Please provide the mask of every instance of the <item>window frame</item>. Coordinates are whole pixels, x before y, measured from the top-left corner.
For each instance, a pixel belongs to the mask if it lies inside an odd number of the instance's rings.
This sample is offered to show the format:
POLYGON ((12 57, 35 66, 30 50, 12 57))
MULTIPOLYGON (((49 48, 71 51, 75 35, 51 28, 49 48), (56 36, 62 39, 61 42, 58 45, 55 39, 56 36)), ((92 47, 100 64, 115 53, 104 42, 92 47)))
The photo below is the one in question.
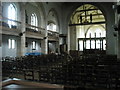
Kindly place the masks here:
POLYGON ((57 32, 57 25, 53 22, 49 22, 47 26, 47 30, 48 30, 52 31, 57 32))
POLYGON ((12 28, 12 24, 14 27, 16 24, 16 22, 11 20, 17 20, 17 9, 15 5, 16 4, 10 3, 10 6, 9 4, 7 13, 8 15, 8 19, 11 19, 9 20, 8 21, 9 28, 12 28), (11 14, 12 12, 12 16, 11 14))
POLYGON ((15 39, 8 39, 8 48, 11 49, 15 49, 16 45, 16 43, 15 39))
POLYGON ((36 14, 37 13, 32 13, 31 16, 31 22, 30 22, 32 26, 36 26, 37 27, 31 27, 31 29, 36 29, 34 30, 38 31, 38 28, 35 28, 38 27, 38 18, 36 14))
POLYGON ((37 46, 37 45, 36 41, 32 41, 32 50, 36 50, 37 46))

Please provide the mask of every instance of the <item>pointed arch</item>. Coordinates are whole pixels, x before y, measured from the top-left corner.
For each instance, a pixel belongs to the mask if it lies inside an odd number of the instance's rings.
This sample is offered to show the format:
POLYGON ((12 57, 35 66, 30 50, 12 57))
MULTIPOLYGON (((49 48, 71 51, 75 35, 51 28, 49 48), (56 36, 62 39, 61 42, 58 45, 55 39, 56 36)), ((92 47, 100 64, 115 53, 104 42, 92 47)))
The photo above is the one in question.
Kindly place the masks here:
POLYGON ((41 3, 40 1, 40 3, 36 3, 38 6, 38 8, 40 16, 40 27, 45 28, 46 26, 46 19, 45 15, 46 17, 45 8, 42 1, 41 3))
POLYGON ((51 23, 51 25, 53 25, 53 28, 56 28, 56 31, 59 32, 59 19, 58 19, 58 15, 56 11, 54 8, 51 8, 48 13, 48 15, 47 15, 47 25, 51 23), (54 25, 53 25, 54 24, 54 25))
MULTIPOLYGON (((31 24, 31 15, 35 13, 38 21, 38 25, 37 26, 42 28, 45 29, 46 23, 46 16, 45 18, 46 15, 44 10, 45 10, 43 5, 42 2, 37 3, 39 2, 27 2, 26 4, 25 2, 26 10, 26 14, 28 18, 28 24, 31 24), (29 8, 29 9, 28 10, 28 8, 29 8)), ((34 14, 34 16, 35 16, 35 15, 34 14)))

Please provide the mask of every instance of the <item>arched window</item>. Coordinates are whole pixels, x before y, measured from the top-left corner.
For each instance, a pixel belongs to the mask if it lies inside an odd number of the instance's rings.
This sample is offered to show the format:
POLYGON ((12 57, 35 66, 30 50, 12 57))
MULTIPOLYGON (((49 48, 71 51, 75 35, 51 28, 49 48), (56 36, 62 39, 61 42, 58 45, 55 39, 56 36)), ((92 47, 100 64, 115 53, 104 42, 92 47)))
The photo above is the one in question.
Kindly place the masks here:
POLYGON ((8 7, 8 19, 12 19, 10 20, 8 20, 9 27, 10 27, 11 29, 12 25, 16 25, 17 24, 13 21, 12 20, 16 20, 17 14, 17 12, 15 6, 12 4, 11 3, 8 7))
POLYGON ((80 47, 79 46, 80 51, 83 51, 83 47, 85 49, 99 49, 106 50, 106 37, 105 39, 106 35, 106 31, 105 28, 101 25, 94 25, 88 29, 89 30, 85 32, 87 33, 83 34, 85 36, 83 38, 79 38, 79 45, 80 47))
POLYGON ((49 23, 47 26, 47 30, 56 31, 56 25, 53 23, 49 23))
POLYGON ((96 48, 97 49, 103 48, 103 50, 106 50, 106 45, 105 47, 106 43, 105 36, 106 38, 106 32, 105 28, 101 27, 103 26, 98 25, 94 25, 87 31, 86 36, 86 38, 90 38, 91 39, 87 39, 86 42, 86 49, 91 49, 89 48, 94 49, 96 48), (90 46, 91 43, 91 48, 90 46), (90 40, 91 40, 91 41, 90 42, 90 40), (95 40, 96 40, 96 41, 95 42, 95 40))
MULTIPOLYGON (((38 19, 36 14, 34 12, 31 16, 31 25, 38 27, 36 26, 38 26, 38 19)), ((32 27, 32 29, 34 29, 38 31, 38 28, 32 27)))
MULTIPOLYGON (((81 6, 74 11, 71 17, 70 21, 70 25, 74 25, 74 26, 76 29, 76 37, 78 40, 78 50, 83 51, 86 49, 91 49, 106 50, 106 24, 104 15, 101 10, 97 7, 93 5, 89 4, 85 4, 81 6)), ((71 29, 72 31, 72 26, 71 29)))

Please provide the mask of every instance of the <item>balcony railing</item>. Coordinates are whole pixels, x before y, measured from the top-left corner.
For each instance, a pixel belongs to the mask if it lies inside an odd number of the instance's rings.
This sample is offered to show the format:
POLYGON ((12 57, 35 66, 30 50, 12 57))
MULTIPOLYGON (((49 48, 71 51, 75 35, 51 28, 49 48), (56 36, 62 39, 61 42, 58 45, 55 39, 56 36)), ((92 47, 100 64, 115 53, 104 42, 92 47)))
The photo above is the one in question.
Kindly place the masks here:
MULTIPOLYGON (((17 30, 21 31, 21 25, 22 25, 20 21, 12 20, 5 17, 1 17, 3 18, 0 18, 0 24, 1 22, 0 26, 1 24, 3 29, 4 27, 10 29, 14 30, 12 29, 17 30)), ((43 35, 45 35, 45 29, 40 27, 34 26, 29 24, 25 24, 26 31, 29 32, 35 33, 43 35)), ((54 39, 58 39, 59 35, 59 33, 54 31, 48 30, 48 37, 54 39)))
POLYGON ((20 29, 21 25, 21 22, 15 20, 9 19, 5 17, 4 17, 0 18, 0 19, 2 27, 5 27, 11 29, 20 29))
POLYGON ((35 26, 28 24, 26 24, 26 31, 37 33, 44 35, 45 33, 45 29, 40 27, 35 26))
MULTIPOLYGON (((0 26, 2 26, 2 28, 13 29, 11 30, 15 29, 13 30, 17 30, 21 31, 21 25, 22 25, 20 21, 13 20, 5 17, 1 17, 0 20, 0 26)), ((45 29, 40 27, 37 27, 29 24, 25 24, 26 31, 40 34, 44 35, 45 33, 45 29)))
POLYGON ((48 37, 54 38, 58 38, 59 37, 59 33, 54 31, 48 30, 48 37))

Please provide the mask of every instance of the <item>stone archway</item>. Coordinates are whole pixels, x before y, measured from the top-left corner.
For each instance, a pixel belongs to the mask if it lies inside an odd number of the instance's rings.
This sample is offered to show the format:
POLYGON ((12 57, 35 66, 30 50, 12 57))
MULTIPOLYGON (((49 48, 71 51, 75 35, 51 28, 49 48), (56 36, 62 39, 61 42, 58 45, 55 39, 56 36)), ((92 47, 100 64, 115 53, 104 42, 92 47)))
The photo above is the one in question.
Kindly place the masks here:
MULTIPOLYGON (((70 29, 69 33, 70 37, 70 43, 71 47, 70 45, 70 50, 78 50, 79 47, 76 45, 80 45, 79 44, 78 42, 80 41, 77 42, 78 38, 82 38, 81 41, 84 37, 86 40, 86 32, 90 26, 95 25, 101 25, 99 26, 103 25, 105 28, 105 19, 104 15, 100 9, 95 6, 91 4, 85 4, 81 6, 74 11, 72 15, 70 21, 72 22, 68 25, 70 26, 69 30, 70 29)), ((83 48, 83 49, 80 50, 83 50, 84 48, 84 47, 80 47, 83 48)), ((86 48, 87 44, 85 47, 86 48)), ((101 50, 101 47, 100 48, 101 50)))
MULTIPOLYGON (((106 44, 106 54, 109 54, 116 55, 117 49, 116 44, 117 46, 117 41, 113 34, 114 30, 115 29, 111 27, 113 26, 115 21, 114 16, 115 18, 114 13, 114 11, 112 7, 113 3, 109 2, 110 3, 100 2, 99 3, 93 2, 85 2, 83 3, 72 3, 72 6, 74 7, 70 7, 68 10, 68 8, 66 9, 67 13, 66 17, 65 15, 65 20, 64 25, 67 25, 63 28, 68 32, 65 33, 69 33, 70 27, 68 25, 70 21, 70 18, 74 10, 80 6, 82 6, 84 4, 91 4, 97 7, 102 11, 104 16, 105 16, 106 24, 107 22, 106 27, 106 38, 107 36, 106 41, 107 41, 106 44), (109 9, 109 13, 108 11, 109 9), (112 17, 114 18, 111 18, 112 17)), ((68 35, 67 40, 68 46, 70 41, 68 37, 71 37, 69 36, 68 35)))

